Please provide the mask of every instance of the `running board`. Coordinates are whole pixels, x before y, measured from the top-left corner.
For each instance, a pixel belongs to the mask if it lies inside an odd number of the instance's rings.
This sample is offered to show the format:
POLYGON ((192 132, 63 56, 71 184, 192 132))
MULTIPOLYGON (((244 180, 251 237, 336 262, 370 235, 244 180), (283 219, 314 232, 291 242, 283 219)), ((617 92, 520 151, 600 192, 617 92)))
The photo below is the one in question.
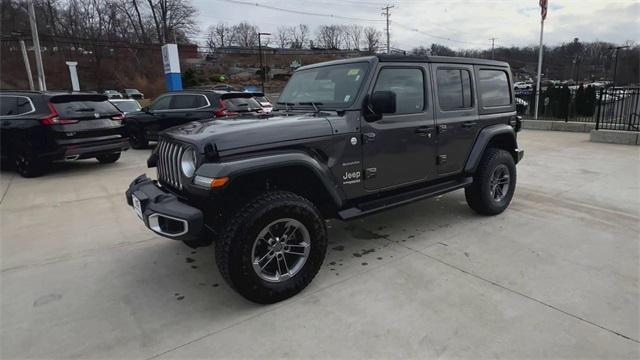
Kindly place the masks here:
POLYGON ((354 207, 345 209, 338 212, 338 218, 345 220, 351 219, 370 214, 395 207, 405 204, 435 196, 466 187, 472 184, 474 178, 469 177, 460 179, 453 180, 399 194, 373 200, 358 204, 354 207))

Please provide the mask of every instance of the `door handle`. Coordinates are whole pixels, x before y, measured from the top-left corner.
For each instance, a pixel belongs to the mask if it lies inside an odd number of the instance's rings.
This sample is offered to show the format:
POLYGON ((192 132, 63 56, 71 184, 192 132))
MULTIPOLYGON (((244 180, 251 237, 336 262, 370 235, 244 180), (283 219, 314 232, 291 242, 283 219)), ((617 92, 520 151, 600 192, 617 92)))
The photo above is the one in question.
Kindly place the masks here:
POLYGON ((420 127, 415 129, 414 132, 420 136, 430 136, 434 129, 435 128, 423 126, 425 127, 420 127))
POLYGON ((476 125, 476 122, 468 121, 469 122, 464 122, 462 125, 463 128, 470 128, 476 125))

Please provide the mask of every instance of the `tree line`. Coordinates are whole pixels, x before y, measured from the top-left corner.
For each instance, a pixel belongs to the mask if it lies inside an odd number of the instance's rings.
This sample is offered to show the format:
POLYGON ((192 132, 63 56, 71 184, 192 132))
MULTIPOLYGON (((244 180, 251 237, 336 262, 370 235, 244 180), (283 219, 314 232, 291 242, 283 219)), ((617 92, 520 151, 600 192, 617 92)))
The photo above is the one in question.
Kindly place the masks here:
MULTIPOLYGON (((311 48, 361 50, 374 52, 378 50, 382 42, 382 31, 370 26, 366 27, 357 24, 347 25, 320 25, 314 31, 305 23, 292 26, 280 26, 275 33, 261 39, 262 45, 296 49, 311 48)), ((234 25, 229 25, 225 23, 219 23, 208 28, 206 45, 209 50, 214 52, 216 48, 233 46, 242 47, 257 47, 259 28, 255 25, 244 21, 234 25)))

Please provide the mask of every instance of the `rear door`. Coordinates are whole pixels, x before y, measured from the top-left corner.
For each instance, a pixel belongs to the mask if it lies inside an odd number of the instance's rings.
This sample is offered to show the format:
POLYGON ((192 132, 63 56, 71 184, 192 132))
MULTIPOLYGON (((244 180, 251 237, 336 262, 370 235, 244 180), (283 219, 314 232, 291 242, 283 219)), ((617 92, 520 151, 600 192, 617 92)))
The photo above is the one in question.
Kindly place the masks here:
POLYGON ((474 70, 472 65, 458 64, 446 64, 432 63, 433 83, 435 91, 437 139, 437 172, 439 176, 446 176, 456 174, 462 171, 470 150, 474 142, 479 129, 477 103, 474 76, 474 70))
POLYGON ((36 106, 32 100, 27 96, 4 94, 0 94, 0 148, 2 158, 8 157, 11 146, 15 143, 21 141, 25 132, 29 131, 30 128, 37 127, 39 123, 33 115, 37 116, 36 111, 36 106))
POLYGON ((112 140, 122 137, 124 129, 121 119, 121 113, 114 105, 109 102, 106 96, 100 95, 71 94, 69 95, 60 95, 51 97, 49 101, 57 113, 57 120, 53 121, 50 127, 57 143, 65 145, 69 145, 93 141, 112 140))
MULTIPOLYGON (((370 94, 379 91, 390 91, 396 94, 396 112, 392 114, 384 114, 381 119, 373 122, 367 122, 363 119, 361 123, 364 177, 364 186, 366 190, 373 191, 405 185, 426 180, 434 176, 435 151, 434 120, 429 90, 429 74, 427 66, 421 64, 409 65, 388 63, 380 67, 370 94)), ((344 181, 351 181, 352 174, 345 174, 344 181)))

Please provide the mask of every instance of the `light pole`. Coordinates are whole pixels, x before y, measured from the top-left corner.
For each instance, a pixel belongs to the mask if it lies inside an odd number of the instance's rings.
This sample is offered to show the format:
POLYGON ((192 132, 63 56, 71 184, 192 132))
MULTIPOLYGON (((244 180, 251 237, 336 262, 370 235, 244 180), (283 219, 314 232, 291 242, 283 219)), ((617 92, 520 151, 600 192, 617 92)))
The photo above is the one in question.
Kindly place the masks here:
POLYGON ((272 35, 270 33, 258 32, 259 50, 259 58, 261 73, 261 88, 263 93, 264 93, 265 79, 266 74, 265 73, 265 68, 263 65, 263 59, 261 43, 261 36, 265 35, 266 36, 272 35))
POLYGON ((618 53, 620 49, 629 48, 629 46, 621 46, 617 47, 611 47, 608 49, 615 49, 615 53, 614 72, 612 82, 613 87, 615 87, 616 83, 617 64, 618 60, 618 53))

